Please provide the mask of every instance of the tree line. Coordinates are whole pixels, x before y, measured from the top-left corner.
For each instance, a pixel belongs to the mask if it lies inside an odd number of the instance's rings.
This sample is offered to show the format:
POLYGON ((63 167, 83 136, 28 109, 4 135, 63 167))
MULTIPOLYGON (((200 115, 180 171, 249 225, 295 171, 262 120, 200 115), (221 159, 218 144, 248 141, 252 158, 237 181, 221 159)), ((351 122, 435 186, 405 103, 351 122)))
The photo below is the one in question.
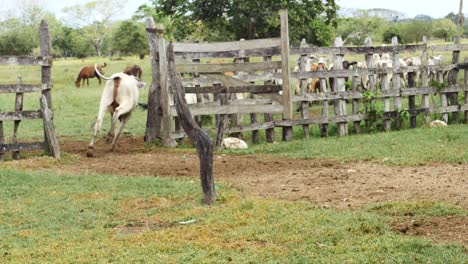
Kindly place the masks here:
MULTIPOLYGON (((424 36, 449 40, 458 33, 456 24, 458 17, 452 13, 441 19, 434 19, 423 14, 411 19, 404 18, 402 13, 386 9, 356 10, 347 14, 339 14, 340 9, 334 0, 265 0, 261 1, 247 0, 153 0, 139 7, 131 19, 120 21, 112 20, 124 7, 125 0, 108 0, 92 1, 67 7, 62 11, 67 15, 65 19, 58 19, 31 0, 29 5, 25 4, 19 11, 19 15, 6 15, 0 23, 0 55, 21 55, 32 54, 38 50, 39 42, 37 31, 40 20, 44 18, 48 21, 51 32, 53 55, 63 57, 112 56, 148 54, 148 43, 146 37, 144 18, 152 16, 156 22, 164 25, 166 37, 179 41, 221 41, 276 37, 280 36, 280 20, 278 14, 279 9, 288 8, 289 12, 290 38, 293 45, 298 45, 302 39, 313 45, 326 46, 331 45, 335 36, 341 36, 347 45, 363 45, 365 37, 372 37, 375 43, 389 43, 393 36, 398 36, 401 43, 418 43, 424 36)), ((468 25, 466 21, 463 26, 468 33, 468 25)))

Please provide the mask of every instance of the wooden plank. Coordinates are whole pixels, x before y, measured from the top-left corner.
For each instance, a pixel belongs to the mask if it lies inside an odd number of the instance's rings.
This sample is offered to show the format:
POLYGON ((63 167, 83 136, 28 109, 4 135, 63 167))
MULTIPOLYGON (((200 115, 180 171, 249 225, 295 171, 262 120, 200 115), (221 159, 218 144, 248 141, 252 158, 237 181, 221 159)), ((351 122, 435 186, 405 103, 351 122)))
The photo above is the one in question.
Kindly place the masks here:
POLYGON ((270 122, 260 123, 256 123, 248 125, 238 126, 233 127, 229 127, 227 130, 228 133, 238 133, 254 131, 270 129, 273 129, 274 127, 275 126, 273 121, 268 121, 270 122))
POLYGON ((40 110, 32 110, 28 111, 24 111, 8 112, 4 112, 0 113, 0 121, 15 121, 31 119, 40 119, 42 118, 42 114, 40 110))
MULTIPOLYGON (((287 9, 280 10, 281 28, 281 60, 282 78, 283 92, 282 90, 283 100, 283 119, 289 120, 293 118, 293 112, 291 96, 290 82, 289 49, 289 36, 288 13, 287 9)), ((292 127, 284 127, 283 130, 283 141, 292 141, 292 127)))
POLYGON ((310 72, 312 71, 304 72, 295 72, 291 73, 291 78, 296 79, 321 78, 340 77, 342 78, 347 77, 363 76, 371 74, 374 72, 367 69, 360 69, 338 70, 334 69, 330 71, 322 71, 310 72))
POLYGON ((20 86, 19 86, 16 84, 7 84, 5 85, 0 85, 0 93, 28 93, 37 92, 42 90, 42 85, 40 84, 33 84, 27 85, 29 84, 23 84, 20 86))
POLYGON ((216 73, 233 72, 244 71, 248 72, 259 71, 265 71, 279 69, 281 68, 281 62, 277 61, 273 61, 269 62, 256 62, 241 64, 243 65, 232 63, 210 64, 180 64, 176 65, 176 71, 180 73, 216 73))
MULTIPOLYGON (((151 142, 161 137, 161 120, 162 116, 160 111, 160 102, 159 98, 161 98, 160 76, 159 71, 159 58, 157 38, 156 34, 148 32, 147 33, 150 49, 150 57, 152 82, 149 88, 148 97, 148 106, 146 123, 145 138, 145 142, 151 142)), ((146 21, 146 27, 153 29, 155 28, 155 24, 153 18, 149 17, 146 21)))
POLYGON ((334 116, 327 118, 313 118, 309 119, 289 120, 285 120, 275 121, 275 126, 279 127, 304 125, 305 124, 323 124, 334 123, 355 122, 365 120, 368 118, 368 114, 358 114, 356 115, 338 116, 334 116))
POLYGON ((45 143, 43 142, 33 142, 31 143, 26 143, 6 144, 0 143, 0 156, 3 156, 4 154, 5 153, 21 151, 28 151, 41 150, 45 150, 47 147, 45 143))
POLYGON ((53 117, 51 109, 48 107, 47 102, 45 95, 42 95, 40 101, 41 108, 43 119, 43 123, 45 132, 46 140, 45 142, 48 147, 49 151, 49 153, 57 159, 60 159, 60 147, 58 141, 56 137, 55 130, 53 122, 53 117))
MULTIPOLYGON (((15 100, 15 111, 18 112, 23 110, 23 93, 16 93, 15 100)), ((12 140, 11 143, 16 145, 17 141, 17 134, 18 130, 21 120, 15 120, 14 123, 12 140)), ((19 154, 20 155, 19 151, 14 151, 12 154, 12 158, 14 159, 18 159, 20 158, 19 154)), ((17 82, 18 90, 20 90, 21 89, 22 81, 21 77, 17 77, 17 82)))
MULTIPOLYGON (((345 54, 349 55, 360 54, 373 54, 390 53, 396 50, 391 46, 384 46, 374 47, 370 45, 363 47, 317 47, 317 46, 298 48, 291 48, 291 54, 295 55, 308 54, 320 54, 324 55, 345 54)), ((399 45, 396 51, 399 52, 415 52, 420 51, 424 49, 424 45, 399 45)))
POLYGON ((0 56, 0 65, 17 66, 47 66, 49 67, 53 65, 52 60, 53 62, 52 56, 38 56, 37 57, 31 56, 0 56))
POLYGON ((461 106, 457 105, 453 106, 443 106, 439 107, 435 106, 431 106, 429 112, 432 114, 446 114, 461 111, 463 111, 467 108, 462 108, 461 106))
POLYGON ((218 87, 211 86, 211 87, 207 86, 199 87, 185 87, 185 93, 193 93, 197 94, 206 93, 223 93, 223 89, 229 88, 229 93, 276 93, 282 90, 282 86, 276 85, 259 85, 237 86, 226 86, 222 85, 218 87))
POLYGON ((193 52, 194 53, 205 53, 222 52, 243 50, 248 51, 246 50, 262 49, 278 47, 280 46, 280 38, 270 38, 268 39, 262 39, 239 41, 226 42, 206 43, 174 43, 174 51, 176 55, 183 53, 193 52))
POLYGON ((275 56, 280 55, 281 53, 280 47, 275 47, 271 48, 262 48, 258 49, 240 50, 227 51, 211 52, 190 52, 182 51, 175 54, 177 58, 186 59, 191 59, 218 58, 236 58, 244 56, 249 57, 275 56))
POLYGON ((467 50, 468 48, 468 44, 447 44, 445 45, 431 45, 430 48, 433 52, 450 51, 456 51, 467 50))
MULTIPOLYGON (((223 106, 217 105, 201 106, 193 105, 189 105, 192 115, 196 115, 229 114, 236 114, 259 113, 281 113, 283 110, 283 105, 274 105, 270 104, 264 105, 250 105, 240 104, 242 105, 237 104, 235 105, 231 104, 223 106)), ((170 112, 172 116, 176 116, 176 112, 174 107, 171 107, 170 112)))

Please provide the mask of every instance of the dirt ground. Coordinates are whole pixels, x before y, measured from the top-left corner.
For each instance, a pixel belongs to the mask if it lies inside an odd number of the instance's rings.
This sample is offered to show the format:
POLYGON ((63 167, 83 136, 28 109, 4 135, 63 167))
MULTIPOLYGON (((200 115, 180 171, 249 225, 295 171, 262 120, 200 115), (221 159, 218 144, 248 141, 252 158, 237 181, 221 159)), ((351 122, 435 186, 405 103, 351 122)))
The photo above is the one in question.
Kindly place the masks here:
MULTIPOLYGON (((324 208, 353 209, 370 203, 417 199, 426 199, 446 202, 468 208, 468 164, 429 164, 422 166, 388 166, 378 162, 350 162, 342 163, 330 160, 294 159, 269 155, 221 155, 214 156, 214 169, 215 181, 231 184, 241 189, 247 195, 278 199, 309 201, 324 208)), ((83 174, 110 174, 130 176, 144 175, 172 176, 197 178, 199 168, 198 159, 195 153, 182 150, 169 150, 144 146, 143 139, 124 136, 119 143, 116 152, 109 152, 110 146, 102 139, 96 145, 96 154, 94 158, 86 158, 86 142, 67 141, 61 143, 62 151, 74 156, 73 162, 52 163, 48 165, 29 159, 10 162, 11 167, 38 169, 51 169, 61 172, 69 172, 83 174)), ((442 242, 452 241, 468 245, 467 217, 446 217, 429 219, 425 222, 414 224, 411 219, 393 223, 394 228, 402 233, 410 235, 420 235, 442 242)))

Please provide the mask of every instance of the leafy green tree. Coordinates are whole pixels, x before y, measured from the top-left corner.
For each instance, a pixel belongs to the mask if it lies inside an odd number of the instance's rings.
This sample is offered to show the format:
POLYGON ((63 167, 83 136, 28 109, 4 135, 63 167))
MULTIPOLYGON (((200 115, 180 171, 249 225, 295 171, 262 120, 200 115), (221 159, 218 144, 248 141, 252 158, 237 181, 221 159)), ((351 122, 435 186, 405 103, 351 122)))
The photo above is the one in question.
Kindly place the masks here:
POLYGON ((218 32, 222 35, 218 38, 222 38, 224 34, 227 39, 231 37, 235 39, 248 39, 272 37, 278 37, 280 33, 280 22, 278 11, 284 8, 289 8, 290 37, 292 42, 298 43, 302 38, 306 38, 309 43, 324 45, 331 43, 337 23, 336 15, 338 8, 334 0, 304 0, 300 1, 280 0, 265 0, 261 1, 247 0, 163 0, 153 0, 153 5, 158 15, 171 17, 177 32, 181 32, 175 39, 183 39, 193 34, 200 22, 212 32, 218 32))
POLYGON ((0 55, 12 55, 16 56, 21 55, 28 55, 32 54, 33 50, 36 46, 33 40, 33 37, 29 34, 22 33, 18 32, 12 32, 5 33, 0 36, 0 55))
POLYGON ((412 21, 405 22, 400 24, 400 35, 403 43, 417 43, 421 41, 422 41, 423 36, 427 36, 427 37, 431 36, 432 27, 432 23, 430 21, 418 20, 410 20, 412 21))
POLYGON ((337 29, 336 33, 342 37, 345 44, 350 44, 358 46, 363 45, 365 38, 370 37, 374 40, 381 38, 378 35, 386 22, 382 18, 364 16, 364 17, 347 18, 343 18, 339 20, 337 29))
POLYGON ((392 39, 392 38, 396 36, 399 40, 399 42, 404 43, 405 43, 405 40, 402 38, 400 30, 395 24, 394 24, 384 29, 382 36, 383 39, 382 39, 384 43, 391 43, 392 39))
POLYGON ((79 29, 75 29, 68 27, 63 27, 59 30, 56 30, 52 36, 52 47, 55 54, 65 57, 86 57, 94 53, 93 48, 84 36, 83 32, 79 29))
POLYGON ((149 48, 147 38, 144 29, 143 25, 139 25, 134 22, 130 21, 123 21, 118 27, 114 33, 112 37, 112 50, 117 51, 124 55, 139 54, 144 54, 148 52, 149 48))
POLYGON ((449 19, 439 19, 434 21, 433 26, 433 36, 437 38, 441 38, 445 40, 446 41, 450 41, 452 37, 454 37, 457 33, 457 27, 455 23, 449 19))

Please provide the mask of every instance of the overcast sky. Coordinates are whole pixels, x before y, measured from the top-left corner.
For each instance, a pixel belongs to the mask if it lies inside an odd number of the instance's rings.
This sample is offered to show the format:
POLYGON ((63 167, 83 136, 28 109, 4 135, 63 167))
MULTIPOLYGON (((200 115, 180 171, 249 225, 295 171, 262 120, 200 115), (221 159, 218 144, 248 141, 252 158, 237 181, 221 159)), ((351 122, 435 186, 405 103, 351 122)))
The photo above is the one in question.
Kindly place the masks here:
MULTIPOLYGON (((361 9, 378 8, 382 8, 391 9, 405 13, 409 17, 413 17, 419 14, 424 14, 429 15, 435 18, 439 18, 444 16, 451 12, 458 13, 459 0, 378 0, 337 0, 338 5, 345 8, 357 8, 361 9)), ((0 11, 14 10, 18 6, 24 1, 28 2, 32 1, 43 5, 45 9, 54 13, 59 18, 63 17, 61 11, 64 7, 87 2, 87 0, 6 0, 0 0, 0 11)), ((123 14, 116 19, 122 19, 131 17, 138 7, 142 4, 151 2, 148 0, 129 0, 126 4, 126 8, 123 14)), ((466 7, 464 13, 468 13, 468 3, 466 3, 466 7)))
MULTIPOLYGON (((405 13, 409 17, 413 17, 419 14, 425 14, 435 18, 445 17, 450 12, 458 13, 459 5, 459 0, 389 0, 337 0, 338 5, 345 8, 356 8, 361 9, 380 8, 391 9, 405 13)), ((468 13, 468 4, 466 0, 463 13, 468 13)))
MULTIPOLYGON (((13 10, 13 11, 24 2, 31 2, 38 3, 44 7, 44 9, 53 13, 59 18, 61 18, 65 15, 60 11, 65 7, 85 3, 91 1, 85 0, 0 0, 0 14, 4 12, 4 11, 13 10)), ((125 5, 125 9, 122 14, 115 20, 130 18, 132 16, 139 6, 145 3, 150 3, 150 0, 128 0, 125 5)))

